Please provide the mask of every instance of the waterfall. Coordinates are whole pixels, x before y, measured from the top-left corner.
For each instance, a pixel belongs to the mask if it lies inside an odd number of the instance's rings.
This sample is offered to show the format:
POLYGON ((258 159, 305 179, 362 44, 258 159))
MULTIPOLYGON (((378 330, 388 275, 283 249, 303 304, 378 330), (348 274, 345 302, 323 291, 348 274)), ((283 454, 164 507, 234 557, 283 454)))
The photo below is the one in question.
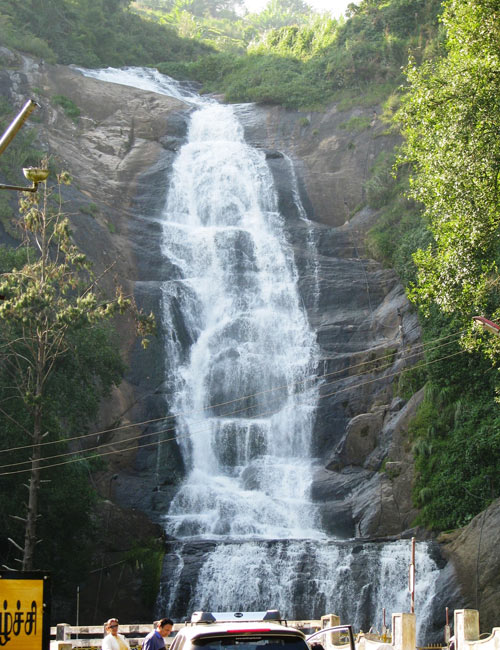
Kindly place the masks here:
MULTIPOLYGON (((283 214, 279 212, 277 194, 264 152, 247 145, 234 108, 205 99, 155 71, 131 68, 124 70, 81 71, 86 75, 180 98, 194 106, 186 141, 179 151, 168 179, 168 193, 161 216, 161 249, 172 270, 171 279, 161 287, 161 325, 164 330, 169 412, 176 414, 176 436, 187 471, 163 519, 171 550, 167 555, 160 594, 161 613, 184 618, 193 610, 210 609, 222 611, 278 608, 289 618, 314 618, 333 612, 357 628, 382 625, 382 607, 389 612, 409 611, 407 575, 411 541, 376 543, 332 539, 322 530, 318 511, 309 494, 315 462, 310 447, 319 393, 315 375, 320 353, 298 291, 298 273, 283 214)), ((417 592, 420 634, 425 632, 440 572, 426 543, 418 543, 416 560, 423 589, 417 592)), ((308 269, 318 293, 318 266, 314 261, 314 232, 305 224, 308 269)), ((292 161, 286 158, 299 220, 309 221, 300 200, 292 161)))
POLYGON ((177 265, 182 281, 165 289, 163 303, 165 322, 171 322, 171 296, 183 305, 184 321, 193 342, 187 359, 175 369, 174 411, 181 414, 176 423, 189 473, 178 492, 165 519, 166 532, 179 539, 194 536, 286 539, 318 536, 315 512, 308 495, 311 481, 310 438, 317 397, 316 387, 309 387, 316 362, 315 340, 299 301, 296 269, 285 235, 270 174, 264 154, 244 144, 242 129, 230 106, 209 103, 193 114, 186 144, 181 150, 174 167, 164 214, 163 253, 177 265))

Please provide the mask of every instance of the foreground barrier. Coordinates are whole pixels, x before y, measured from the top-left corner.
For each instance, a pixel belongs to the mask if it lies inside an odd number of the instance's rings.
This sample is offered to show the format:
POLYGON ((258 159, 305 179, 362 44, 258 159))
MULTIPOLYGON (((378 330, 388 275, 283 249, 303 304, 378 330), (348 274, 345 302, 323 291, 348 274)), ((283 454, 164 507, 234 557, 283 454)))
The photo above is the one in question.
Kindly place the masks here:
MULTIPOLYGON (((415 614, 400 613, 402 614, 392 614, 392 641, 385 632, 381 635, 360 632, 357 636, 356 641, 356 646, 357 650, 415 650, 416 646, 416 621, 415 614)), ((324 650, 340 650, 349 646, 343 642, 342 637, 336 633, 325 633, 323 643, 324 650)), ((328 615, 321 618, 322 627, 340 625, 340 618, 334 615, 328 615)))
MULTIPOLYGON (((392 618, 393 632, 393 642, 389 643, 377 640, 373 634, 359 633, 356 642, 357 650, 415 650, 415 614, 393 614, 392 618)), ((84 648, 88 650, 100 650, 104 633, 103 626, 71 626, 67 624, 60 624, 55 628, 51 628, 51 650, 70 650, 84 648)), ((301 630, 307 635, 324 628, 340 625, 340 617, 331 614, 324 616, 319 620, 286 621, 288 625, 301 630)), ((140 648, 143 638, 153 629, 152 625, 120 625, 120 633, 127 637, 131 649, 140 648)), ((322 642, 323 650, 343 650, 348 648, 348 643, 339 632, 325 632, 322 642)), ((175 623, 172 636, 165 641, 167 649, 175 636, 176 632, 185 625, 175 623)))
MULTIPOLYGON (((444 647, 447 650, 500 650, 500 627, 493 628, 492 632, 484 639, 479 630, 479 614, 476 610, 464 609, 454 611, 454 635, 444 647)), ((416 614, 400 613, 392 615, 392 638, 386 640, 386 634, 380 635, 360 632, 356 639, 356 650, 416 650, 416 614)), ((56 628, 51 628, 51 650, 100 649, 104 632, 102 626, 82 626, 76 627, 60 623, 56 628)), ((324 628, 340 625, 340 618, 330 613, 318 620, 287 621, 288 625, 300 629, 307 635, 324 628)), ((152 625, 136 624, 138 625, 120 625, 120 632, 128 638, 131 648, 140 648, 143 638, 153 629, 152 625)), ((324 650, 344 650, 349 645, 339 632, 326 632, 321 640, 324 650)), ((176 633, 185 624, 175 624, 172 636, 165 641, 168 648, 176 633)))
POLYGON ((479 624, 479 611, 470 609, 463 609, 454 611, 454 628, 455 634, 450 640, 450 649, 453 644, 456 650, 500 650, 500 627, 495 627, 489 635, 481 639, 479 624))
MULTIPOLYGON (((104 633, 103 626, 71 626, 67 624, 58 624, 56 628, 51 628, 51 650, 70 650, 84 648, 88 650, 100 650, 104 633)), ((360 633, 356 644, 358 650, 415 650, 415 616, 411 614, 394 614, 392 618, 395 643, 386 643, 372 639, 374 635, 360 633)), ((319 620, 287 621, 287 625, 301 630, 307 635, 324 628, 340 625, 340 617, 331 614, 324 616, 319 620)), ((153 629, 153 625, 126 625, 120 624, 120 633, 127 637, 132 650, 140 648, 143 638, 153 629)), ((323 650, 342 650, 349 645, 339 632, 326 632, 322 640, 323 650)), ((166 639, 167 650, 176 632, 185 625, 175 623, 172 636, 166 639)))
MULTIPOLYGON (((100 650, 104 634, 104 626, 73 626, 63 623, 51 628, 51 643, 50 650, 69 650, 83 648, 87 650, 100 650)), ((128 625, 120 624, 119 632, 127 638, 132 650, 140 647, 145 636, 154 629, 152 624, 134 624, 128 625)), ((287 624, 301 630, 307 635, 319 630, 322 626, 320 620, 299 620, 295 621, 287 621, 287 624)), ((173 634, 166 639, 166 648, 168 649, 178 630, 184 627, 184 623, 175 623, 173 629, 173 634)))

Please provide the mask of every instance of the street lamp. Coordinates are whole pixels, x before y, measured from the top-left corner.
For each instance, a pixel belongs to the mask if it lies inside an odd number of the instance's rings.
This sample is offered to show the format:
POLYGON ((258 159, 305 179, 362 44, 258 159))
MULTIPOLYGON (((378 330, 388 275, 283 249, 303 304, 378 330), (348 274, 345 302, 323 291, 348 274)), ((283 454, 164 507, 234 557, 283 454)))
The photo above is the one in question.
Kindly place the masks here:
MULTIPOLYGON (((24 123, 34 109, 40 105, 30 98, 26 103, 21 110, 8 127, 0 139, 0 154, 2 154, 24 123)), ((48 176, 49 170, 35 167, 29 167, 23 169, 24 176, 32 182, 32 186, 28 187, 0 184, 0 189, 6 189, 27 192, 36 192, 38 188, 38 184, 46 180, 48 176)))
POLYGON ((473 320, 480 324, 485 329, 498 336, 500 336, 500 325, 497 324, 481 316, 473 316, 473 320))

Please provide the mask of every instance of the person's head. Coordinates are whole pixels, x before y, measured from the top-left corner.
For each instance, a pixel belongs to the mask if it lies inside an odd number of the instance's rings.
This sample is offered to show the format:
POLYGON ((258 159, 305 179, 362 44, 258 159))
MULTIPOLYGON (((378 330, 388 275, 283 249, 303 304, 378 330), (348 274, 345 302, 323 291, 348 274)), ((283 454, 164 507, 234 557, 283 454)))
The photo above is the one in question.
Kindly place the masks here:
POLYGON ((118 632, 118 628, 119 624, 118 619, 114 618, 110 618, 105 624, 105 627, 106 633, 110 633, 114 636, 116 636, 118 632))
POLYGON ((173 621, 167 618, 163 618, 156 622, 156 628, 159 634, 163 637, 168 637, 173 627, 173 621))

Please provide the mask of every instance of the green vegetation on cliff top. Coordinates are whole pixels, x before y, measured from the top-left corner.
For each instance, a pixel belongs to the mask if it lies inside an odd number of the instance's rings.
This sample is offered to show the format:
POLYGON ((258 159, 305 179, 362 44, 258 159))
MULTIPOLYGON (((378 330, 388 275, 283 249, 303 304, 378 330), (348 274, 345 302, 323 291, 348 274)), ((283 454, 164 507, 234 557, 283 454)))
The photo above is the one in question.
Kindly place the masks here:
POLYGON ((131 4, 129 0, 81 0, 76 3, 70 0, 28 0, 20 5, 16 0, 0 0, 0 40, 6 45, 32 54, 48 61, 92 67, 138 65, 152 65, 172 76, 200 81, 205 91, 224 93, 228 101, 257 101, 277 103, 292 107, 322 107, 341 93, 351 92, 360 103, 369 86, 380 85, 379 102, 387 92, 386 84, 397 85, 401 79, 401 69, 406 63, 409 51, 419 60, 429 55, 436 47, 437 16, 440 10, 440 0, 364 0, 357 6, 351 4, 349 20, 335 20, 327 15, 314 14, 303 0, 271 0, 260 14, 243 13, 241 0, 139 0, 131 4))

